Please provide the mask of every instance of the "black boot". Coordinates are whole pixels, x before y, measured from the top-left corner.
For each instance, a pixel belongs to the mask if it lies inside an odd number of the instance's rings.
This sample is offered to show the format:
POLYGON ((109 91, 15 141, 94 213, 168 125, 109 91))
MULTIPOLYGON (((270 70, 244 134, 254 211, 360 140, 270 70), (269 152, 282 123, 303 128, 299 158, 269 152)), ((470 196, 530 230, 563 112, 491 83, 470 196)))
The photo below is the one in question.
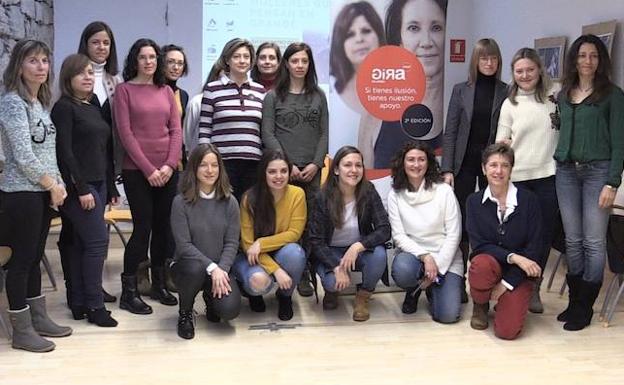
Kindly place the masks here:
POLYGON ((418 301, 422 291, 421 289, 416 290, 412 288, 407 288, 405 296, 401 309, 403 314, 412 314, 417 311, 418 301))
POLYGON ((570 331, 575 331, 582 330, 591 323, 591 319, 593 315, 593 306, 600 291, 602 282, 588 282, 581 279, 579 282, 578 301, 577 311, 571 313, 568 321, 564 325, 564 329, 570 331))
POLYGON ((220 317, 215 313, 212 305, 211 288, 205 287, 204 287, 202 295, 206 306, 206 317, 209 322, 216 323, 220 322, 220 317))
POLYGON ((104 307, 96 309, 89 309, 87 313, 88 322, 96 325, 102 327, 115 327, 119 324, 115 319, 111 317, 111 312, 104 307))
POLYGON ((291 319, 294 315, 292 305, 292 296, 286 296, 282 294, 278 291, 276 294, 278 301, 278 318, 283 321, 287 321, 291 319))
POLYGON ((186 339, 193 339, 194 337, 193 311, 192 309, 187 311, 183 310, 179 310, 179 315, 177 328, 177 332, 180 337, 186 339))
POLYGON ((297 287, 297 290, 300 296, 305 297, 311 297, 314 293, 314 289, 311 283, 312 282, 311 278, 311 274, 308 268, 306 267, 302 274, 301 279, 297 287))
POLYGON ((122 273, 121 275, 122 285, 122 292, 119 305, 121 309, 125 309, 135 314, 152 314, 152 308, 142 300, 137 289, 137 279, 136 275, 126 275, 122 273))
POLYGON ((104 288, 102 286, 103 301, 106 303, 112 303, 116 302, 117 298, 113 295, 106 292, 104 288))
POLYGON ((174 306, 178 304, 177 298, 169 292, 165 286, 164 267, 160 266, 161 267, 152 266, 151 270, 152 274, 152 283, 150 295, 151 298, 157 300, 161 303, 170 306, 174 306))
POLYGON ((567 308, 557 316, 557 320, 561 322, 569 322, 570 314, 574 311, 578 304, 578 300, 579 296, 578 292, 581 279, 581 276, 570 274, 566 274, 566 280, 569 290, 569 300, 567 308))

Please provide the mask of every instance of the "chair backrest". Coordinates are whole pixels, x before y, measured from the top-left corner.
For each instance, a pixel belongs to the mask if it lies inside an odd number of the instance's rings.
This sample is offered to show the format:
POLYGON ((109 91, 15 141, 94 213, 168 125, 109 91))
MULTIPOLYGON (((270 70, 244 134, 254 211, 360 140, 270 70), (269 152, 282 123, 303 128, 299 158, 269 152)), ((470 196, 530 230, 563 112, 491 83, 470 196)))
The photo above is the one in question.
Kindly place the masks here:
POLYGON ((609 267, 612 272, 618 274, 624 273, 624 216, 615 214, 609 216, 609 222, 607 234, 607 251, 609 267))

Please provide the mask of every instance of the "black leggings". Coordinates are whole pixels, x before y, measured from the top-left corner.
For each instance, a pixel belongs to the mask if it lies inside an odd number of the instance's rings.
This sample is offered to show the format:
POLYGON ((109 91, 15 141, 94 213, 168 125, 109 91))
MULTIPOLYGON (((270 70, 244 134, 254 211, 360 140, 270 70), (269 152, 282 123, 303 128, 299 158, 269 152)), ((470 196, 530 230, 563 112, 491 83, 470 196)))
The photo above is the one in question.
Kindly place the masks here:
POLYGON ((175 246, 170 225, 170 217, 171 205, 177 190, 178 175, 176 171, 163 187, 151 187, 140 170, 122 170, 124 188, 129 204, 133 222, 133 231, 124 253, 124 275, 136 275, 139 263, 147 258, 148 247, 150 251, 151 263, 152 267, 164 267, 165 260, 172 257, 175 246))
POLYGON ((230 274, 230 283, 232 290, 230 294, 220 299, 211 297, 212 281, 206 271, 201 262, 194 260, 183 260, 176 261, 172 268, 174 278, 180 301, 180 310, 188 311, 193 309, 194 301, 199 291, 203 290, 205 296, 209 296, 211 300, 211 306, 215 314, 224 320, 232 320, 238 316, 241 308, 241 297, 239 288, 234 276, 230 274))
POLYGON ((12 248, 12 256, 7 266, 8 270, 6 281, 6 289, 10 310, 19 310, 26 307, 26 298, 38 297, 41 293, 41 281, 40 262, 44 252, 51 219, 50 198, 49 192, 1 192, 1 203, 7 230, 3 236, 6 240, 6 244, 12 248))

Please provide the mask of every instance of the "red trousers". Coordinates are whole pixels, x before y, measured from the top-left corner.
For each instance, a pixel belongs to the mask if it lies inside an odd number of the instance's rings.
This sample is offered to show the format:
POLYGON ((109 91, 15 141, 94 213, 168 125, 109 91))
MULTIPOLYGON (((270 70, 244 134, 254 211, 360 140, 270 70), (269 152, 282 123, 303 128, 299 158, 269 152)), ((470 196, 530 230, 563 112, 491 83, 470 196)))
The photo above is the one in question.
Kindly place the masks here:
MULTIPOLYGON (((494 327, 495 335, 502 339, 514 340, 519 335, 522 329, 528 310, 529 303, 533 288, 532 281, 525 280, 511 291, 507 291, 501 295, 495 308, 494 327)), ((492 290, 502 280, 502 274, 501 267, 497 260, 490 255, 484 254, 478 254, 471 261, 468 275, 471 295, 475 303, 482 304, 488 303, 490 299, 492 290)))

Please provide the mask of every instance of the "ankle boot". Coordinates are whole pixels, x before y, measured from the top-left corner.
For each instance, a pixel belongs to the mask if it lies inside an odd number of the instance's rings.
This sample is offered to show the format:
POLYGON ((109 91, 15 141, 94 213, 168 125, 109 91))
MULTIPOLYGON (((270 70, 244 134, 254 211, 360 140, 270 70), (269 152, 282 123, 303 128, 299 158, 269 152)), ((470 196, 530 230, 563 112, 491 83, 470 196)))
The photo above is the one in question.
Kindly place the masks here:
POLYGON ((326 291, 325 292, 322 302, 323 310, 333 310, 337 308, 338 306, 338 292, 334 292, 326 291))
POLYGON ((141 299, 137 289, 137 279, 136 275, 128 275, 121 273, 122 287, 122 292, 119 305, 121 309, 127 310, 135 314, 152 314, 152 308, 141 299))
POLYGON ((313 295, 314 291, 314 289, 311 284, 311 278, 309 269, 306 267, 303 273, 300 281, 297 287, 297 290, 299 294, 303 297, 309 297, 313 295))
POLYGON ((151 292, 151 284, 149 274, 150 261, 147 259, 139 263, 136 275, 137 279, 137 287, 140 295, 149 296, 151 292))
POLYGON ((65 326, 60 326, 50 319, 47 313, 46 306, 45 296, 41 295, 33 298, 27 298, 26 301, 30 307, 31 318, 33 329, 42 336, 53 337, 64 337, 72 334, 72 328, 65 326))
POLYGON ((180 337, 186 339, 194 339, 194 330, 193 313, 193 309, 187 311, 183 310, 179 310, 179 315, 177 328, 177 332, 180 337))
POLYGON ((282 294, 278 291, 276 295, 278 300, 278 318, 283 321, 291 320, 294 314, 292 306, 292 296, 287 296, 282 294))
POLYGON ((103 301, 106 303, 112 303, 116 302, 117 298, 117 297, 111 294, 109 294, 102 286, 103 301))
POLYGON ((38 334, 33 327, 32 323, 30 307, 27 305, 24 309, 14 311, 10 310, 8 312, 13 331, 12 336, 12 347, 15 349, 21 349, 32 352, 48 352, 54 350, 55 346, 54 342, 45 339, 38 334))
POLYGON ((407 288, 401 310, 405 314, 412 314, 417 311, 418 301, 422 291, 421 289, 416 290, 412 288, 407 288))
POLYGON ((104 307, 96 309, 89 309, 87 313, 87 318, 89 323, 92 323, 98 326, 103 327, 115 327, 119 324, 115 319, 111 317, 110 312, 104 307))
POLYGON ((591 319, 593 315, 593 306, 600 291, 602 282, 589 282, 581 279, 580 282, 578 294, 578 304, 577 311, 570 314, 567 321, 564 325, 564 329, 570 331, 575 331, 582 330, 591 323, 591 319))
POLYGON ((152 285, 150 295, 151 298, 157 300, 162 304, 170 306, 174 306, 178 304, 176 297, 171 294, 165 287, 164 267, 159 267, 151 266, 152 278, 152 285))
POLYGON ((78 306, 71 308, 71 310, 72 316, 74 320, 80 320, 85 319, 85 315, 87 314, 88 310, 86 307, 82 306, 78 306))
POLYGON ((557 320, 561 322, 566 322, 570 319, 570 314, 573 313, 578 305, 579 293, 579 285, 581 280, 581 276, 570 274, 566 274, 566 280, 569 291, 569 299, 567 308, 557 316, 557 320))
POLYGON ((471 319, 470 326, 474 329, 478 330, 482 330, 487 329, 488 325, 489 302, 484 304, 478 304, 473 301, 473 313, 471 319))
POLYGON ((174 280, 172 271, 170 265, 172 263, 172 259, 167 259, 165 263, 165 269, 164 267, 165 275, 165 286, 170 292, 177 293, 177 289, 174 280))
POLYGON ((359 289, 356 293, 354 304, 353 320, 359 322, 367 321, 370 317, 368 305, 369 300, 372 294, 373 293, 363 289, 359 289))
POLYGON ((541 284, 543 279, 544 278, 540 277, 533 282, 533 289, 529 304, 529 311, 532 313, 540 314, 544 312, 544 308, 541 300, 540 293, 541 284))

